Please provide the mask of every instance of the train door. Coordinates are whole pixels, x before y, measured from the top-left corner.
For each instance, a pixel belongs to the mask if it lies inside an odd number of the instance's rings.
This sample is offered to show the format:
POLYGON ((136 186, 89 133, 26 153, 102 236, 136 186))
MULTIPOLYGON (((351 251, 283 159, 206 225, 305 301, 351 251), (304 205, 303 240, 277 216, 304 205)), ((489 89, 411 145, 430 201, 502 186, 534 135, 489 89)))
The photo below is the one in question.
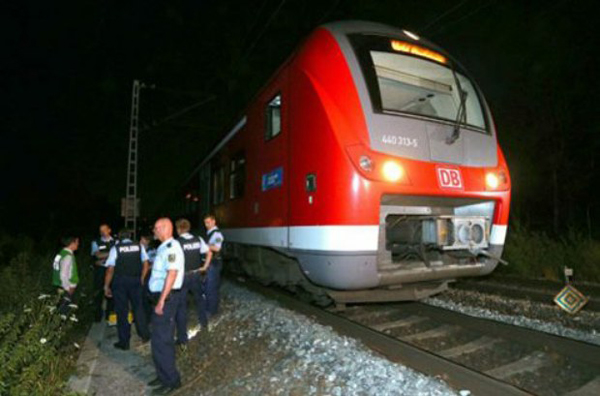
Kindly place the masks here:
POLYGON ((258 171, 255 175, 258 189, 258 198, 254 206, 254 213, 258 221, 260 235, 255 236, 260 239, 260 244, 284 248, 288 247, 289 219, 289 149, 288 104, 287 72, 283 72, 278 77, 260 97, 257 109, 258 113, 256 118, 260 123, 255 130, 260 131, 260 136, 256 136, 257 148, 253 153, 258 171))

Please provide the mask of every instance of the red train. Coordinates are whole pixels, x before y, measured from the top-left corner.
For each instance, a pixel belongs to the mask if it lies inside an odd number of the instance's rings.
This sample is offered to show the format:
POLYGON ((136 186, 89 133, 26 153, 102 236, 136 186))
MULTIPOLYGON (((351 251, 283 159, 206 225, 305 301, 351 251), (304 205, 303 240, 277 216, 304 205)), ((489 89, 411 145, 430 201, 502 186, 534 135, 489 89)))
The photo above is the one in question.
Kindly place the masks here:
POLYGON ((251 102, 239 121, 193 173, 180 202, 201 212, 215 211, 228 243, 228 251, 243 270, 261 280, 304 289, 335 299, 338 303, 418 299, 445 290, 449 281, 462 277, 485 275, 493 271, 500 259, 506 235, 511 186, 508 168, 496 137, 496 129, 482 93, 460 64, 442 49, 412 33, 376 23, 350 21, 327 24, 316 29, 286 61, 251 102))

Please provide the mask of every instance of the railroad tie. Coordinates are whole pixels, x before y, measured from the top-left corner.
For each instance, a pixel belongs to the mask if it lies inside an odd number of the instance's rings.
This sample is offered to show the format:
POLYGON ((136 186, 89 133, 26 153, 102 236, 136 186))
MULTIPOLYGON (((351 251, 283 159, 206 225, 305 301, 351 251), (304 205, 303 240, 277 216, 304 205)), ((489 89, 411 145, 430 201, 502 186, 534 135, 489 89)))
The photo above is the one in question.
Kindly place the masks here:
POLYGON ((426 339, 446 336, 453 332, 459 330, 459 326, 449 325, 442 325, 427 331, 421 332, 416 333, 408 336, 402 337, 400 338, 404 341, 411 342, 420 341, 426 339))
POLYGON ((483 336, 465 344, 459 345, 439 352, 438 354, 443 357, 447 358, 451 358, 459 356, 465 354, 472 353, 481 349, 488 348, 497 343, 501 341, 500 339, 484 336, 483 336))
POLYGON ((416 316, 412 315, 405 318, 393 321, 378 324, 371 326, 373 329, 381 332, 392 329, 406 327, 423 322, 428 319, 425 317, 416 316))
POLYGON ((596 377, 581 387, 566 394, 566 396, 593 396, 600 395, 600 377, 596 377))
POLYGON ((354 309, 352 310, 348 309, 345 316, 350 320, 361 323, 366 320, 371 318, 375 318, 396 312, 398 310, 394 308, 387 308, 380 310, 362 310, 354 309))
POLYGON ((495 378, 506 379, 516 374, 535 371, 551 363, 551 361, 548 356, 543 352, 538 351, 528 355, 520 359, 498 367, 486 371, 487 374, 495 378))

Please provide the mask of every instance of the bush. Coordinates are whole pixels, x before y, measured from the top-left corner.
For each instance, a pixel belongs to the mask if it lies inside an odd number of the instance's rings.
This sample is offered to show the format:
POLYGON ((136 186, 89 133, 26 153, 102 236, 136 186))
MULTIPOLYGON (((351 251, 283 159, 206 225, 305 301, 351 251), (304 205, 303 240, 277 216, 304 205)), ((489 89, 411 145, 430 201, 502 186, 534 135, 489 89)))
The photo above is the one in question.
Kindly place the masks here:
MULTIPOLYGON (((73 369, 78 353, 77 342, 81 343, 91 324, 91 313, 73 307, 72 313, 68 317, 59 315, 55 310, 60 297, 51 285, 52 273, 52 259, 57 252, 35 253, 35 244, 29 239, 20 240, 13 238, 6 238, 0 242, 1 258, 0 277, 4 286, 0 289, 0 359, 2 366, 0 373, 0 395, 53 395, 62 394, 69 375, 73 369)), ((87 268, 87 256, 82 259, 78 258, 81 283, 78 287, 78 305, 82 307, 86 305, 91 280, 87 268)))
POLYGON ((553 238, 542 232, 529 230, 517 223, 510 227, 503 256, 510 264, 499 268, 499 272, 531 278, 543 278, 555 280, 562 279, 564 267, 574 268, 574 278, 579 281, 600 282, 600 242, 585 236, 573 230, 569 231, 565 236, 558 238, 553 238))

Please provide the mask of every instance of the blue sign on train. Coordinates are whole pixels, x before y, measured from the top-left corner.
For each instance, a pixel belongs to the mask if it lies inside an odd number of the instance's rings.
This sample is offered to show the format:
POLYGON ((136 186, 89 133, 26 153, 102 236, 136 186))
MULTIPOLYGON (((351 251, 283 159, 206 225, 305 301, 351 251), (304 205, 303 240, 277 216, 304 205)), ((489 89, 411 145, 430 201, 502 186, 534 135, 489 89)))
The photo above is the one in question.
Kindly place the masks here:
POLYGON ((283 167, 279 167, 271 171, 262 175, 262 191, 266 191, 271 189, 276 188, 281 186, 283 181, 283 167))

